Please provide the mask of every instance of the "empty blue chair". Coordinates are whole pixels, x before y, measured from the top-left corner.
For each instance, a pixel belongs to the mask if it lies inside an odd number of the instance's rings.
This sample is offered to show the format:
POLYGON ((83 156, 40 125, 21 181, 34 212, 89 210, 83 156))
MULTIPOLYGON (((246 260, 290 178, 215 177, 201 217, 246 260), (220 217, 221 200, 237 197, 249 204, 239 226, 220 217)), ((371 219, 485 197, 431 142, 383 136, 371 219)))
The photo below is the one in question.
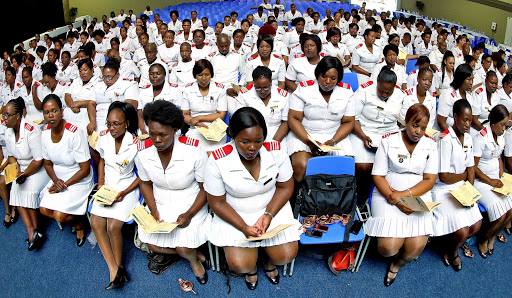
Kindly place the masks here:
POLYGON ((345 73, 341 82, 349 84, 354 92, 358 89, 359 85, 358 83, 357 74, 355 73, 345 73))
POLYGON ((407 75, 411 72, 419 68, 415 65, 417 61, 417 59, 411 59, 407 61, 406 73, 407 75))

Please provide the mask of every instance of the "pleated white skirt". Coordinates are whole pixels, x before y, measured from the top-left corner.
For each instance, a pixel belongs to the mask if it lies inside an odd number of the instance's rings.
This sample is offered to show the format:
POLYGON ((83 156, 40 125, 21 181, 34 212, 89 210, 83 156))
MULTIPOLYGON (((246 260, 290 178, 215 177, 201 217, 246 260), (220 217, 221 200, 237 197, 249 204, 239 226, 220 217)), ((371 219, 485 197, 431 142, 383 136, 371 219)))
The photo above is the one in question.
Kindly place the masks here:
POLYGON ((10 206, 16 206, 34 209, 38 209, 40 204, 40 197, 41 193, 44 188, 48 183, 50 179, 45 170, 43 166, 36 173, 28 177, 23 184, 19 184, 14 181, 12 183, 12 187, 10 193, 10 206))
POLYGON ((512 197, 499 194, 491 190, 493 187, 476 179, 475 180, 474 185, 477 190, 482 194, 482 198, 479 201, 485 208, 488 214, 489 220, 492 222, 498 219, 506 213, 512 208, 512 197))

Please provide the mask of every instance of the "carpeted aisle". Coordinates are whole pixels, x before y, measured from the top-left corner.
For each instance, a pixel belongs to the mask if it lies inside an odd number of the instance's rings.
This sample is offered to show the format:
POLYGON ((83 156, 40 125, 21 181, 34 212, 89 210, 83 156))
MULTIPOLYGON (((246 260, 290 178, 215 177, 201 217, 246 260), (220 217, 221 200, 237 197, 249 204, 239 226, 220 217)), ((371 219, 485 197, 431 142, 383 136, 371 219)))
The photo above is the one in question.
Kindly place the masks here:
MULTIPOLYGON (((47 240, 41 251, 29 252, 25 243, 26 230, 21 219, 8 229, 0 225, 0 263, 2 267, 0 282, 0 291, 3 297, 93 297, 101 296, 122 297, 193 297, 193 294, 181 292, 177 278, 188 279, 194 283, 194 289, 200 297, 227 297, 227 288, 224 275, 209 270, 209 282, 204 287, 197 282, 187 262, 183 259, 160 276, 152 274, 147 268, 145 253, 136 249, 130 237, 125 238, 125 265, 131 279, 121 290, 105 291, 104 287, 108 284, 108 269, 98 247, 92 248, 89 242, 79 249, 75 243, 75 235, 71 233, 68 225, 64 226, 64 231, 60 231, 55 222, 49 222, 46 233, 47 240)), ((476 254, 474 259, 463 258, 463 270, 457 273, 444 266, 431 247, 427 248, 417 261, 412 263, 400 270, 396 282, 389 288, 384 288, 383 281, 387 263, 376 254, 374 249, 370 250, 358 273, 353 274, 344 272, 338 277, 329 272, 324 261, 315 258, 315 250, 301 250, 297 259, 293 277, 281 277, 281 283, 277 286, 272 286, 265 277, 263 270, 259 270, 259 284, 257 290, 252 292, 247 289, 243 280, 231 278, 231 297, 324 297, 346 295, 353 297, 384 296, 395 295, 400 297, 425 296, 449 297, 466 296, 511 297, 512 236, 509 243, 496 243, 494 254, 485 260, 476 254)), ((477 254, 477 248, 473 246, 473 252, 477 254)))

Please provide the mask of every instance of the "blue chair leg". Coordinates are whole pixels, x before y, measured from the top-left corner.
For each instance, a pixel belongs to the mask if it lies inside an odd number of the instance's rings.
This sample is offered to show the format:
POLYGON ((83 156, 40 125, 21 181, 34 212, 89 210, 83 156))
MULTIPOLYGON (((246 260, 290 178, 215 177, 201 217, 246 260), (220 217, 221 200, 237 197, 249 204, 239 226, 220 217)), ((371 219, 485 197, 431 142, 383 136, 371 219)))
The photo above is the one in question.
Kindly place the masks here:
POLYGON ((216 266, 214 262, 214 258, 213 253, 212 246, 211 242, 208 241, 208 247, 210 260, 211 266, 212 271, 216 271, 216 266))

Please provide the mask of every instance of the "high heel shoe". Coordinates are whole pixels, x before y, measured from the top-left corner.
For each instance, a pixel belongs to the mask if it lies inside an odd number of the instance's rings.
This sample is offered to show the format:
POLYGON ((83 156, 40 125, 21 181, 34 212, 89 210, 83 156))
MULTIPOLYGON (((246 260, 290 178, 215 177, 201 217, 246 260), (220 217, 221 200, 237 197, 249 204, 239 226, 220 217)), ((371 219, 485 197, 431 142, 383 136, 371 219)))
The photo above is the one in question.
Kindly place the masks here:
POLYGON ((510 236, 511 234, 512 236, 512 228, 504 228, 505 233, 510 236))
POLYGON ((395 272, 391 271, 391 267, 392 263, 391 261, 388 265, 386 273, 384 280, 384 285, 387 287, 391 286, 394 282, 396 278, 396 275, 395 278, 390 278, 389 276, 390 272, 392 274, 397 274, 397 272, 395 272))
POLYGON ((446 259, 443 255, 442 260, 443 264, 447 267, 451 266, 450 265, 450 263, 448 259, 446 259))
POLYGON ((199 283, 204 285, 205 284, 208 282, 208 277, 206 265, 206 259, 205 262, 200 262, 203 267, 205 271, 205 273, 201 276, 197 277, 196 275, 196 278, 199 283))
POLYGON ((113 281, 112 280, 106 288, 105 286, 105 290, 110 290, 122 287, 123 286, 125 282, 129 281, 126 271, 123 267, 118 267, 118 270, 115 277, 113 281))
MULTIPOLYGON (((249 290, 254 290, 256 289, 258 284, 258 280, 255 281, 257 282, 250 282, 246 280, 245 281, 246 285, 249 290)), ((245 274, 246 278, 248 276, 257 276, 257 272, 253 273, 249 273, 245 274)))
POLYGON ((272 269, 264 269, 265 272, 268 273, 272 272, 277 271, 278 274, 276 276, 272 277, 268 276, 268 274, 266 274, 267 278, 271 283, 271 284, 275 285, 279 284, 280 280, 280 276, 276 266, 272 269))
POLYGON ((454 264, 454 262, 456 259, 460 259, 461 260, 459 255, 457 253, 457 256, 451 258, 450 262, 451 264, 452 269, 457 272, 461 270, 462 268, 462 261, 458 264, 454 264))
POLYGON ((9 220, 7 222, 4 218, 3 225, 7 228, 9 228, 12 224, 11 220, 12 218, 10 213, 7 213, 5 214, 9 216, 9 220))
POLYGON ((83 231, 83 229, 76 229, 77 233, 76 243, 78 247, 84 246, 82 245, 84 244, 86 239, 85 234, 84 232, 83 238, 78 238, 78 231, 83 231))
POLYGON ((11 213, 10 220, 11 224, 13 224, 17 222, 18 220, 19 214, 16 209, 11 210, 14 212, 14 216, 13 217, 11 213))
POLYGON ((41 247, 44 235, 36 230, 34 230, 32 237, 32 238, 28 243, 28 251, 33 251, 31 250, 37 249, 41 247))
POLYGON ((481 257, 485 259, 488 257, 489 251, 483 252, 480 250, 479 245, 477 245, 478 252, 481 257))

